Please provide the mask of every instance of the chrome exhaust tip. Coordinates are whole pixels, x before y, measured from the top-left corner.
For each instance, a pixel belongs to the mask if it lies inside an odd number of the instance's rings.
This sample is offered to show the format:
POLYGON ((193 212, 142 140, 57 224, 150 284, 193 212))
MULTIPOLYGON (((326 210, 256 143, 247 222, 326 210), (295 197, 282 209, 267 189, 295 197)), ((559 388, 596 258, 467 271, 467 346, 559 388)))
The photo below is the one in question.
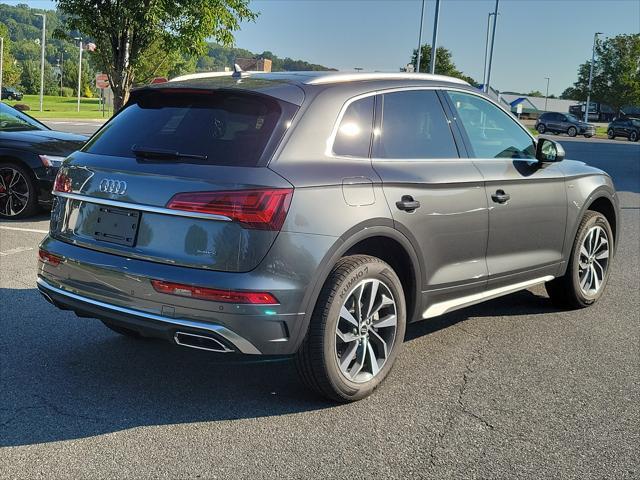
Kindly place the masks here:
POLYGON ((229 353, 234 351, 218 340, 210 336, 177 331, 174 335, 174 340, 176 344, 181 346, 220 353, 229 353))
POLYGON ((50 303, 55 306, 56 305, 52 298, 51 299, 50 295, 45 292, 41 290, 40 291, 41 295, 50 303))

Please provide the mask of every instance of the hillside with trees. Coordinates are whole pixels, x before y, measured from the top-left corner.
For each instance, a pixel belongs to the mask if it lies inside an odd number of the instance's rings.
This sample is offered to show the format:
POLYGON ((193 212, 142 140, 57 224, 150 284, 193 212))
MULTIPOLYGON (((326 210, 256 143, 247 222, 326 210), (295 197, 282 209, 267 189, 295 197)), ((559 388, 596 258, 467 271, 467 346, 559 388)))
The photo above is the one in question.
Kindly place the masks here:
MULTIPOLYGON (((44 90, 46 95, 56 95, 75 96, 78 82, 78 60, 79 54, 78 41, 73 39, 83 34, 85 43, 97 41, 85 32, 69 28, 69 16, 58 10, 44 10, 32 8, 25 4, 15 6, 0 4, 0 36, 5 37, 3 85, 17 87, 26 94, 38 94, 40 86, 40 42, 42 31, 42 18, 35 14, 46 13, 45 68, 44 90)), ((133 85, 146 84, 155 76, 171 77, 186 73, 222 70, 226 67, 232 67, 235 57, 259 57, 272 59, 272 71, 331 70, 327 67, 289 58, 281 58, 269 51, 258 53, 243 49, 205 41, 202 53, 191 52, 165 48, 160 40, 149 42, 135 66, 133 76, 133 85)), ((95 96, 96 90, 93 81, 95 74, 103 70, 100 52, 85 52, 83 57, 81 89, 83 96, 95 96)))

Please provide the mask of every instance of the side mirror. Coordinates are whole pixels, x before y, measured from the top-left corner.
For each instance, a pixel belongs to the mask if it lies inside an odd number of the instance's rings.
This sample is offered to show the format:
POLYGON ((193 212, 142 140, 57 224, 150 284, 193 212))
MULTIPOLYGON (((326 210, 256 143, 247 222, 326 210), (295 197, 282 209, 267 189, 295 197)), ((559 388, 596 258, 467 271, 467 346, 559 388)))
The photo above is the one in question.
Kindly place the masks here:
POLYGON ((536 157, 539 162, 544 163, 560 162, 564 159, 565 155, 564 149, 561 144, 552 140, 545 138, 539 138, 536 147, 536 157))

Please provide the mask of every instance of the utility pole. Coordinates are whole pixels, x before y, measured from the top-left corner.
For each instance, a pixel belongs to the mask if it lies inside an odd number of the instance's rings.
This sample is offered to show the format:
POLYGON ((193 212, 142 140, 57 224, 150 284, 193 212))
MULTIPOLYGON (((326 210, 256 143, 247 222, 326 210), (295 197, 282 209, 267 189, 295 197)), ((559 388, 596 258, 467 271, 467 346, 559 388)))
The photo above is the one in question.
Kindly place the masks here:
POLYGON ((546 113, 547 109, 547 104, 549 92, 549 85, 550 77, 543 77, 547 80, 546 90, 545 101, 545 105, 544 110, 546 113))
POLYGON ((82 58, 83 44, 82 37, 74 37, 74 39, 79 41, 79 52, 78 75, 77 98, 77 110, 79 113, 80 109, 81 85, 82 58))
POLYGON ((64 96, 63 93, 63 81, 64 67, 63 62, 64 64, 64 49, 61 53, 60 64, 60 96, 64 96))
POLYGON ((594 65, 595 61, 595 48, 597 40, 598 35, 602 34, 602 32, 595 32, 592 49, 592 57, 590 66, 590 70, 588 86, 588 91, 587 102, 585 106, 584 122, 588 124, 588 116, 590 104, 590 100, 592 84, 593 70, 594 65))
POLYGON ((425 4, 425 0, 422 0, 421 14, 420 17, 419 38, 418 43, 417 58, 416 73, 420 72, 421 53, 422 35, 423 27, 423 23, 425 4))
POLYGON ((3 74, 3 58, 4 42, 4 38, 0 36, 0 100, 1 102, 2 93, 1 95, 2 90, 3 74))
POLYGON ((435 67, 437 51, 437 38, 439 22, 440 0, 436 0, 435 13, 434 21, 433 38, 431 48, 430 68, 429 71, 431 74, 435 74, 435 67))
POLYGON ((485 86, 485 92, 488 93, 490 86, 491 72, 493 56, 494 47, 495 43, 495 36, 497 21, 499 2, 499 0, 496 0, 494 14, 493 26, 492 30, 491 43, 489 55, 487 75, 485 86))
POLYGON ((42 27, 41 50, 41 68, 40 91, 40 112, 44 111, 43 110, 43 103, 44 85, 45 53, 46 18, 46 14, 42 13, 37 13, 34 15, 42 17, 42 27))

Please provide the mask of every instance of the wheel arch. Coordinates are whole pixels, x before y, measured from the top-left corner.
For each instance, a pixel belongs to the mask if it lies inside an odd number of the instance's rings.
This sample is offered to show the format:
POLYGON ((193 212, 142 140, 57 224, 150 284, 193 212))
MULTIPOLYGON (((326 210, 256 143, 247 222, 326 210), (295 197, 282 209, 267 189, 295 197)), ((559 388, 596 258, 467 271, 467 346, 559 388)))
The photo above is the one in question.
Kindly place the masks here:
POLYGON ((407 322, 416 319, 416 312, 420 312, 421 290, 422 273, 424 268, 422 259, 418 254, 416 249, 408 238, 390 225, 382 225, 372 220, 357 225, 340 237, 321 262, 322 267, 315 277, 315 283, 309 287, 303 301, 304 313, 303 322, 295 340, 295 349, 297 349, 307 333, 313 312, 321 290, 334 266, 341 257, 357 254, 365 254, 378 257, 390 264, 400 279, 405 291, 405 298, 407 306, 407 322))

